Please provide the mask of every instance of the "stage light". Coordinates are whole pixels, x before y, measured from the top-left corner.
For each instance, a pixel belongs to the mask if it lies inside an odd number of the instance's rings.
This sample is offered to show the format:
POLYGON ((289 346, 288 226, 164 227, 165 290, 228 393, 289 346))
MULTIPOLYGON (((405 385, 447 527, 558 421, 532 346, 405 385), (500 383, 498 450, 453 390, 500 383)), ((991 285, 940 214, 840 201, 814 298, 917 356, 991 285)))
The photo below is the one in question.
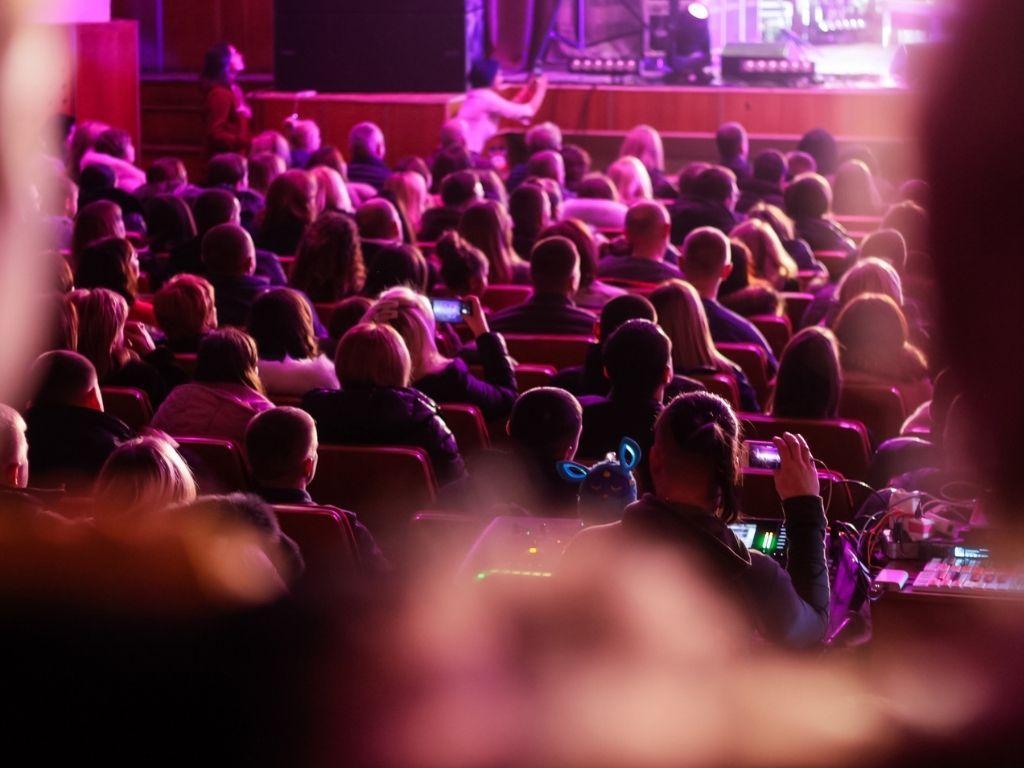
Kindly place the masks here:
POLYGON ((690 15, 699 20, 705 21, 709 19, 710 14, 708 8, 703 3, 697 2, 691 2, 687 9, 690 15))
POLYGON ((736 80, 742 82, 755 82, 759 81, 785 85, 794 84, 815 74, 814 62, 800 58, 783 43, 729 43, 722 53, 722 80, 736 80))
POLYGON ((580 57, 569 60, 569 71, 578 73, 597 74, 613 74, 621 75, 638 73, 639 63, 637 59, 633 58, 606 57, 602 58, 588 57, 580 57))

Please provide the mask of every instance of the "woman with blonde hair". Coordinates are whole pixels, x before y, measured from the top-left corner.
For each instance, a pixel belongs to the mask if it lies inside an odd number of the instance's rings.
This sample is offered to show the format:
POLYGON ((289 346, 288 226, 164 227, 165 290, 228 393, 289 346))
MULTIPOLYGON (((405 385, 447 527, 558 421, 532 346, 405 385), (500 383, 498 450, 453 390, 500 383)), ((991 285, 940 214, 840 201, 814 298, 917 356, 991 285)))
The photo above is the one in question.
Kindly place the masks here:
POLYGON ((627 133, 620 148, 619 157, 633 156, 640 160, 646 169, 650 177, 654 194, 658 198, 675 198, 678 194, 666 175, 664 171, 665 163, 663 142, 659 132, 650 125, 642 124, 636 126, 627 133))
POLYGON ((198 494, 196 482, 190 469, 172 442, 161 437, 147 436, 122 444, 106 460, 95 483, 94 490, 98 520, 102 522, 115 521, 137 522, 160 514, 172 506, 194 502, 198 494))
POLYGON ((651 178, 645 166, 637 157, 627 156, 616 160, 607 168, 607 174, 616 188, 623 203, 629 206, 640 200, 648 200, 653 199, 653 191, 651 178))
POLYGON ((851 159, 841 164, 833 182, 833 209, 836 214, 848 216, 879 216, 883 211, 883 202, 871 171, 864 161, 857 159, 851 159))
POLYGON ((730 237, 738 239, 748 247, 751 253, 753 269, 758 276, 763 278, 779 291, 792 287, 797 276, 798 266, 787 252, 775 231, 765 222, 758 219, 750 219, 739 224, 729 233, 730 237))
POLYGON ((656 311, 658 323, 672 342, 672 361, 675 374, 690 376, 712 373, 725 373, 734 377, 739 388, 741 411, 756 412, 760 410, 755 392, 741 369, 717 351, 714 345, 703 305, 697 292, 689 283, 675 279, 664 282, 648 296, 656 311))
POLYGON ((420 173, 414 171, 394 172, 384 183, 383 190, 393 202, 404 217, 413 233, 419 232, 425 212, 429 204, 429 198, 426 180, 420 173))
POLYGON ((412 446, 421 448, 426 452, 441 484, 465 478, 465 466, 454 437, 438 413, 436 404, 418 390, 409 388, 412 365, 410 354, 400 334, 391 325, 363 322, 348 330, 339 342, 335 357, 335 367, 342 389, 320 389, 307 393, 302 400, 302 408, 310 414, 316 423, 319 440, 323 444, 358 445, 412 446))
POLYGON ((437 326, 429 299, 406 288, 398 287, 384 292, 364 317, 364 321, 390 325, 402 336, 411 357, 411 385, 435 401, 441 403, 466 403, 478 406, 488 421, 507 417, 517 396, 514 368, 501 335, 490 331, 478 299, 470 296, 471 313, 463 318, 473 334, 484 373, 482 380, 469 372, 465 362, 461 358, 450 359, 439 351, 436 344, 437 326))
POLYGON ((802 325, 809 326, 819 324, 833 327, 841 310, 858 296, 867 293, 876 293, 888 296, 902 308, 904 303, 901 280, 898 274, 890 264, 878 258, 868 257, 860 260, 842 276, 837 284, 827 286, 819 291, 815 299, 805 312, 802 325))
POLYGON ((312 177, 316 185, 316 200, 317 210, 319 214, 334 212, 352 212, 354 208, 346 186, 340 173, 329 167, 320 165, 312 168, 308 172, 312 177))
POLYGON ((494 201, 485 200, 473 204, 462 213, 457 232, 468 242, 481 250, 488 259, 490 265, 489 278, 493 284, 529 284, 529 263, 519 258, 513 247, 513 230, 511 218, 506 210, 494 201))

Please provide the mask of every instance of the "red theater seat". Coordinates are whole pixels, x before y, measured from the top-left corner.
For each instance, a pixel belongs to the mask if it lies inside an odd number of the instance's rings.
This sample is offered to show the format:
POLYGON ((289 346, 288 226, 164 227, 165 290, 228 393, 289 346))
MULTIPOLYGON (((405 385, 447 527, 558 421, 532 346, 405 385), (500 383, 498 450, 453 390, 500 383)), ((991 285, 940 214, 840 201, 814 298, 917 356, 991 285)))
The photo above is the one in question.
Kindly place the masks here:
POLYGON ((326 506, 307 506, 275 505, 274 507, 282 532, 296 542, 300 549, 306 568, 304 579, 311 577, 320 582, 336 576, 346 576, 359 562, 355 536, 347 519, 337 508, 326 506))
POLYGON ((465 458, 488 448, 490 444, 487 427, 481 412, 475 405, 467 404, 440 404, 439 413, 455 437, 460 452, 465 458))
POLYGON ((825 266, 829 273, 831 281, 837 281, 847 270, 851 266, 848 254, 844 251, 814 251, 815 258, 825 266))
POLYGON ((546 335, 542 334, 506 334, 505 338, 510 354, 520 363, 548 365, 558 370, 567 367, 583 364, 588 348, 597 340, 590 336, 546 335))
POLYGON ((765 404, 770 390, 768 375, 767 354, 761 346, 751 343, 720 343, 715 346, 723 355, 733 361, 743 370, 755 391, 761 404, 765 404))
POLYGON ((792 326, 788 317, 773 315, 756 315, 748 318, 765 337, 776 357, 781 355, 792 334, 792 326))
POLYGON ((121 420, 136 432, 148 425, 154 414, 148 396, 144 391, 130 387, 102 387, 101 392, 105 411, 121 420))
MULTIPOLYGON (((531 364, 518 364, 514 366, 518 393, 522 393, 530 389, 541 386, 546 386, 557 372, 555 368, 549 365, 531 364)), ((471 373, 478 378, 484 379, 483 367, 478 365, 468 367, 471 373)))
POLYGON ((532 294, 531 286, 491 284, 487 287, 481 298, 481 305, 490 312, 495 313, 507 308, 521 304, 528 300, 532 294))
POLYGON ((862 480, 866 479, 871 458, 871 449, 866 428, 860 422, 842 419, 828 420, 810 420, 778 418, 764 415, 743 413, 738 415, 742 424, 744 436, 750 439, 767 441, 786 432, 801 434, 807 441, 815 458, 821 460, 829 469, 840 473, 846 477, 862 480))
POLYGON ((694 374, 688 376, 703 384, 709 392, 720 396, 728 401, 734 409, 738 409, 740 405, 739 389, 734 376, 726 373, 720 373, 694 374))
POLYGON ((839 412, 840 416, 862 422, 868 431, 872 444, 876 446, 885 440, 898 435, 906 415, 902 397, 896 387, 883 385, 857 384, 845 382, 842 389, 839 412))
POLYGON ((785 311, 793 331, 800 329, 803 316, 807 308, 814 299, 814 295, 810 293, 796 292, 784 292, 780 294, 785 303, 785 311))
POLYGON ((182 369, 189 378, 194 377, 197 364, 197 355, 194 353, 175 353, 174 358, 176 365, 182 369))
POLYGON ((248 472, 240 449, 232 441, 209 438, 195 437, 175 437, 181 454, 194 473, 201 493, 226 493, 249 490, 248 472))

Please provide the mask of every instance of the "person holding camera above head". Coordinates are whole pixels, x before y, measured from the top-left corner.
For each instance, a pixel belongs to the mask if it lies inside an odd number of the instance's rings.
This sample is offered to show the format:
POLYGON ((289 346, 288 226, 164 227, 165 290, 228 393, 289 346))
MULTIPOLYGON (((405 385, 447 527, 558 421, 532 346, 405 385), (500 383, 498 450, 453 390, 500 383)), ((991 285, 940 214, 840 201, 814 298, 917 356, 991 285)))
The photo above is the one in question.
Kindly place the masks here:
POLYGON ((626 508, 621 522, 585 529, 571 543, 565 556, 574 564, 590 553, 603 562, 624 543, 661 545, 682 551, 689 564, 711 580, 748 621, 751 628, 768 641, 792 648, 811 647, 823 641, 829 621, 830 590, 824 543, 826 520, 813 458, 803 437, 787 433, 773 440, 782 460, 774 480, 784 511, 788 542, 788 565, 784 568, 769 556, 748 549, 727 526, 739 517, 739 494, 741 439, 738 420, 727 402, 716 395, 698 392, 680 396, 660 413, 648 462, 655 490, 626 508))

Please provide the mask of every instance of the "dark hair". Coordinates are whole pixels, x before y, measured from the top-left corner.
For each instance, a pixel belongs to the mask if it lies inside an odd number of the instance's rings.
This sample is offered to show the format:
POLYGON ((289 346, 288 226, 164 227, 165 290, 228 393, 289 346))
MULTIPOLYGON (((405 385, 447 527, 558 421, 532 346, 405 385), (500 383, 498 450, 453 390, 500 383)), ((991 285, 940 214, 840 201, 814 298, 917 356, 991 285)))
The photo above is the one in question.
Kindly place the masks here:
POLYGON ((458 295, 469 294, 471 281, 475 278, 483 278, 488 275, 489 265, 486 257, 479 249, 467 242, 454 231, 447 231, 436 244, 436 253, 441 265, 440 273, 442 281, 449 290, 458 295))
POLYGON ((526 166, 528 176, 550 179, 557 182, 564 182, 564 161, 558 151, 546 149, 534 153, 529 159, 526 166), (558 178, 560 169, 562 173, 562 179, 558 178))
POLYGON ((828 329, 817 327, 808 327, 795 334, 786 346, 780 359, 775 391, 770 413, 775 417, 802 419, 833 419, 837 416, 842 382, 837 339, 828 329))
POLYGON ((678 178, 678 187, 681 195, 688 195, 693 196, 697 194, 696 186, 697 180, 703 172, 713 167, 710 163, 702 161, 695 161, 686 165, 680 172, 678 178))
POLYGON ((840 215, 876 216, 881 211, 882 201, 871 172, 862 160, 847 160, 841 164, 832 183, 834 200, 833 209, 840 215))
POLYGON ((785 157, 779 150, 769 149, 761 152, 754 158, 752 172, 755 179, 773 183, 780 183, 785 177, 787 170, 787 165, 785 157))
POLYGON ((608 337, 603 346, 602 359, 614 392, 639 397, 651 397, 664 382, 665 369, 671 365, 672 353, 670 340, 661 328, 653 321, 642 319, 627 320, 608 337))
POLYGON ((565 167, 565 186, 570 190, 575 190, 589 172, 592 164, 592 158, 589 152, 581 146, 573 144, 565 144, 562 149, 562 155, 565 167))
POLYGON ((653 305, 646 297, 636 294, 625 294, 616 297, 607 302, 601 310, 599 323, 600 339, 602 343, 608 340, 611 335, 627 321, 638 319, 657 323, 657 314, 653 305))
POLYGON ((109 128, 101 133, 97 139, 94 147, 97 152, 113 157, 124 160, 128 160, 128 150, 132 145, 132 140, 129 133, 121 129, 113 128, 109 128))
POLYGON ((451 172, 441 180, 440 191, 442 203, 449 207, 459 207, 468 203, 476 198, 476 185, 480 182, 477 176, 473 171, 467 170, 451 172))
POLYGON ((730 259, 733 265, 728 277, 723 280, 719 286, 718 294, 719 298, 727 296, 750 286, 754 273, 752 254, 748 246, 740 240, 735 238, 729 238, 730 259))
POLYGON ((592 173, 584 177, 579 183, 576 190, 579 198, 586 199, 598 199, 616 201, 618 198, 618 192, 614 184, 607 175, 599 173, 592 173))
POLYGON ((394 172, 414 172, 422 176, 425 181, 428 188, 432 186, 433 182, 432 172, 430 168, 424 159, 418 156, 407 156, 402 158, 394 164, 394 172))
POLYGON ((892 298, 884 294, 867 293, 856 297, 842 309, 835 324, 835 333, 841 345, 841 359, 843 371, 858 372, 893 382, 915 381, 927 375, 927 366, 924 356, 910 343, 908 326, 902 311, 892 298))
POLYGON ((498 62, 492 59, 477 59, 472 64, 468 77, 468 81, 471 88, 486 88, 491 87, 494 83, 500 70, 500 66, 498 62))
POLYGON ((860 258, 877 257, 889 263, 896 269, 897 273, 903 274, 907 261, 907 245, 901 233, 894 229, 879 229, 867 236, 863 241, 860 248, 860 258))
POLYGON ((306 164, 306 169, 310 170, 321 166, 333 169, 341 175, 344 180, 346 178, 347 168, 342 153, 336 146, 330 145, 322 145, 311 154, 306 164))
POLYGON ((201 258, 205 269, 211 276, 236 276, 250 273, 254 263, 255 251, 251 236, 241 226, 233 224, 219 224, 211 229, 203 236, 201 244, 201 258))
POLYGON ((209 161, 207 167, 206 186, 211 187, 223 186, 234 187, 245 179, 248 168, 248 163, 242 155, 232 152, 225 152, 213 156, 209 161))
POLYGON ((77 350, 78 331, 79 325, 77 308, 69 295, 57 293, 50 295, 44 303, 44 307, 48 312, 50 320, 50 333, 46 350, 66 350, 73 351, 77 350))
POLYGON ((146 179, 148 184, 162 184, 170 182, 179 182, 184 185, 188 180, 187 170, 182 160, 175 157, 161 157, 151 163, 146 172, 146 179))
POLYGON ((219 42, 208 49, 204 57, 204 62, 200 77, 201 81, 206 88, 214 85, 230 85, 230 62, 233 52, 233 46, 226 42, 219 42))
POLYGON ((740 427, 732 408, 723 398, 707 392, 690 392, 677 397, 662 411, 655 425, 656 442, 667 443, 675 458, 704 465, 709 474, 708 495, 715 505, 715 514, 726 523, 734 522, 740 515, 739 485, 742 477, 740 465, 740 427))
POLYGON ((228 223, 238 223, 233 221, 236 212, 240 213, 240 203, 233 193, 224 189, 212 189, 202 192, 196 199, 193 212, 198 236, 204 235, 215 226, 228 223))
POLYGON ((741 154, 746 132, 742 125, 734 122, 722 124, 716 131, 715 140, 720 157, 724 160, 730 160, 737 157, 741 154))
POLYGON ((925 209, 912 201, 906 200, 892 206, 886 213, 881 223, 881 228, 898 230, 903 236, 908 252, 929 252, 928 239, 929 218, 925 209))
POLYGON ((819 219, 828 214, 831 206, 831 191, 826 179, 817 174, 802 174, 786 187, 784 194, 784 201, 786 213, 795 220, 808 219, 819 219))
POLYGON ((735 174, 730 170, 721 166, 713 166, 701 172, 694 181, 691 189, 694 195, 712 201, 723 203, 731 196, 736 180, 735 174))
POLYGON ((582 408, 577 399, 567 391, 554 387, 536 387, 520 395, 514 403, 508 422, 508 433, 513 442, 530 453, 553 461, 564 458, 566 450, 579 434, 582 427, 582 408))
POLYGON ((314 329, 312 311, 306 299, 294 289, 280 287, 268 290, 257 297, 251 308, 248 329, 256 343, 260 359, 281 361, 288 357, 296 360, 314 358, 319 352, 314 329))
POLYGON ((545 225, 544 214, 546 206, 550 210, 546 192, 538 186, 531 184, 522 184, 511 193, 508 208, 513 224, 513 246, 521 256, 529 253, 545 225))
POLYGON ((255 341, 244 331, 234 328, 223 328, 210 333, 201 340, 198 349, 194 381, 204 383, 225 383, 242 385, 262 394, 263 390, 258 374, 258 354, 255 341))
POLYGON ((272 180, 266 196, 266 202, 260 223, 262 237, 275 246, 271 249, 284 255, 292 255, 306 228, 314 221, 317 215, 316 204, 316 184, 312 176, 304 170, 291 169, 272 180))
POLYGON ((531 280, 536 291, 559 293, 563 291, 579 259, 575 246, 568 238, 555 236, 538 241, 531 251, 530 268, 531 280))
POLYGON ((245 446, 247 459, 253 476, 257 482, 267 485, 275 481, 290 480, 289 474, 298 473, 316 441, 316 427, 312 419, 306 412, 294 407, 277 407, 258 414, 251 419, 245 431, 245 446))
POLYGON ((116 203, 106 200, 96 200, 80 209, 75 219, 72 234, 71 253, 73 262, 77 261, 82 251, 91 243, 106 238, 119 236, 117 225, 119 221, 123 227, 123 221, 121 209, 116 203))
POLYGON ((331 339, 338 340, 350 329, 359 323, 372 306, 372 301, 364 296, 350 296, 337 304, 334 308, 328 324, 328 334, 331 339))
POLYGON ((57 406, 73 404, 85 396, 97 381, 97 373, 91 361, 82 355, 68 350, 55 350, 40 355, 30 368, 29 377, 34 385, 33 395, 31 399, 32 406, 57 406))
POLYGON ((598 245, 590 228, 584 222, 573 218, 560 221, 545 228, 539 235, 539 240, 557 236, 565 237, 573 242, 580 258, 580 288, 584 289, 592 285, 597 277, 598 257, 598 245))
POLYGON ((431 166, 432 184, 430 189, 431 193, 438 193, 443 187, 442 181, 455 172, 471 170, 473 164, 471 155, 466 147, 460 144, 446 147, 436 155, 431 166))
POLYGON ((826 130, 817 127, 804 134, 797 146, 797 150, 808 154, 815 159, 818 173, 827 176, 835 172, 838 162, 838 150, 835 138, 826 130))
POLYGON ((375 297, 389 288, 397 286, 406 286, 419 293, 425 292, 428 275, 428 268, 425 260, 417 247, 409 245, 394 245, 381 248, 376 255, 369 270, 363 290, 364 296, 375 297))
POLYGON ((361 291, 367 278, 358 229, 351 217, 337 213, 324 213, 308 227, 298 248, 290 279, 290 285, 302 291, 314 302, 334 302, 361 291))
POLYGON ((119 294, 128 302, 129 306, 134 303, 137 292, 137 275, 133 274, 130 268, 130 263, 136 252, 133 246, 126 238, 108 237, 93 243, 84 249, 79 256, 75 276, 76 286, 80 288, 106 288, 119 294))
POLYGON ((146 202, 144 209, 149 249, 152 254, 166 253, 196 237, 198 232, 192 212, 186 202, 180 197, 173 195, 157 195, 146 202))
POLYGON ((898 194, 899 201, 908 201, 913 202, 926 209, 931 195, 931 191, 929 183, 920 179, 908 179, 899 187, 898 194))

